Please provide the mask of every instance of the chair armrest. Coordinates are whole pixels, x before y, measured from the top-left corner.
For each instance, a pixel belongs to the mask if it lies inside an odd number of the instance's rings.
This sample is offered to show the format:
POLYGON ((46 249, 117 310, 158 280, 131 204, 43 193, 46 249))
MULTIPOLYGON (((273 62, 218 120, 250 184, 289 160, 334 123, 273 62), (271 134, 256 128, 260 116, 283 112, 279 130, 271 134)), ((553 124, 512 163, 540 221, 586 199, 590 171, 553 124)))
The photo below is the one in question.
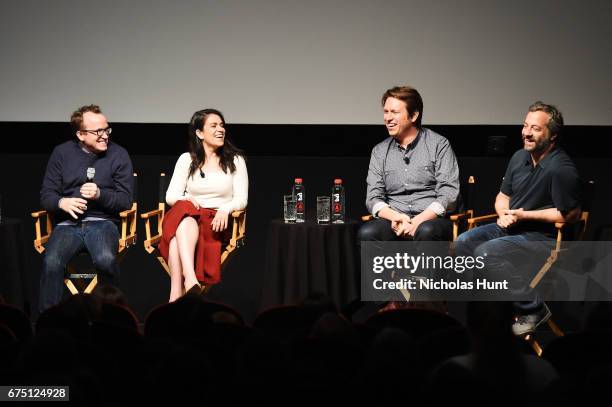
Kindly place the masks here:
MULTIPOLYGON (((477 225, 479 223, 496 219, 499 216, 496 214, 491 214, 472 218, 468 218, 468 224, 470 229, 477 225)), ((555 222, 555 227, 557 230, 557 244, 562 240, 562 229, 569 223, 565 222, 555 222)), ((580 222, 582 221, 577 221, 580 222)))
POLYGON ((149 253, 153 253, 155 250, 157 245, 161 239, 162 233, 162 226, 165 213, 165 203, 160 202, 157 209, 146 212, 141 214, 141 218, 145 220, 145 234, 146 238, 143 243, 145 250, 149 253), (153 235, 152 236, 150 219, 155 216, 157 217, 157 234, 153 235))
POLYGON ((244 210, 241 210, 237 211, 233 211, 231 214, 232 217, 234 218, 238 218, 244 214, 245 214, 246 211, 244 210))
POLYGON ((53 229, 52 220, 52 215, 45 210, 39 210, 41 211, 32 212, 31 215, 35 220, 35 238, 33 242, 34 247, 39 253, 43 253, 45 249, 44 245, 48 240, 51 234, 53 229), (45 227, 45 233, 43 236, 41 225, 41 219, 43 216, 46 218, 45 227))
POLYGON ((586 231, 589 219, 589 211, 582 211, 580 218, 574 222, 556 222, 555 225, 558 235, 558 239, 562 239, 563 228, 568 225, 576 226, 578 234, 576 235, 574 240, 583 241, 586 235, 586 231))
POLYGON ((142 219, 147 219, 153 216, 159 215, 163 213, 163 210, 161 209, 155 209, 157 210, 152 210, 148 212, 143 213, 140 215, 142 219))
POLYGON ((468 210, 468 211, 461 213, 450 215, 449 218, 452 222, 455 222, 462 219, 467 218, 472 218, 473 216, 473 212, 472 210, 468 210))
POLYGON ((472 218, 473 216, 473 209, 472 211, 471 209, 464 212, 455 214, 449 216, 449 219, 452 223, 452 234, 453 240, 454 242, 457 238, 459 234, 459 229, 460 221, 463 219, 467 218, 468 220, 472 218))
POLYGON ((497 218, 499 216, 496 214, 491 214, 487 215, 470 218, 468 219, 468 223, 469 225, 473 225, 487 221, 493 220, 497 218))
POLYGON ((121 224, 121 237, 119 243, 119 254, 128 247, 136 242, 136 229, 137 207, 137 203, 133 203, 131 209, 120 212, 121 224))
POLYGON ((245 244, 246 226, 246 209, 239 211, 235 211, 231 213, 232 218, 234 219, 232 227, 232 231, 230 240, 228 244, 225 248, 221 256, 221 264, 222 266, 229 257, 237 248, 245 244))
POLYGON ((131 215, 135 215, 136 213, 136 209, 135 205, 137 204, 133 204, 132 208, 124 211, 120 212, 119 216, 123 219, 126 218, 131 215))
POLYGON ((234 218, 233 226, 232 231, 231 243, 229 244, 235 243, 239 240, 243 239, 245 235, 246 217, 246 210, 241 210, 239 211, 235 211, 231 213, 232 218, 234 218))

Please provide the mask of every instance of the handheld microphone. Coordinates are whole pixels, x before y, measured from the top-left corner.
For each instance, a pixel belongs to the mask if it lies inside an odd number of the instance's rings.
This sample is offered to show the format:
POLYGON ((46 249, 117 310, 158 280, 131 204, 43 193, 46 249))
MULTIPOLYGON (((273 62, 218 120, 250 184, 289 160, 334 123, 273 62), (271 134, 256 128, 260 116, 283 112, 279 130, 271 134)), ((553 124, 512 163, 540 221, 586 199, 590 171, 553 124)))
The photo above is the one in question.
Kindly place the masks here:
POLYGON ((88 182, 92 182, 95 175, 95 168, 93 167, 88 167, 87 170, 87 180, 88 182))

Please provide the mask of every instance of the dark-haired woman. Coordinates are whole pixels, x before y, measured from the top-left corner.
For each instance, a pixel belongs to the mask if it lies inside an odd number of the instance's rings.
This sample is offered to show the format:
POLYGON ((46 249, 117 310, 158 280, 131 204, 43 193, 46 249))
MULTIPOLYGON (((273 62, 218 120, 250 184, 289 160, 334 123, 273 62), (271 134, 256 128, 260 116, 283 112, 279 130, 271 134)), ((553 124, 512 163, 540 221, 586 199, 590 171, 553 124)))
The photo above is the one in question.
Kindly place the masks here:
POLYGON ((248 175, 242 151, 238 149, 226 138, 225 119, 220 111, 213 109, 196 111, 192 117, 189 128, 189 152, 181 155, 177 162, 166 195, 166 202, 172 207, 164 216, 162 239, 159 246, 159 250, 168 263, 171 275, 171 288, 169 302, 174 301, 187 291, 198 292, 205 286, 220 282, 220 264, 221 246, 228 230, 228 219, 231 212, 246 208, 248 193, 248 175))

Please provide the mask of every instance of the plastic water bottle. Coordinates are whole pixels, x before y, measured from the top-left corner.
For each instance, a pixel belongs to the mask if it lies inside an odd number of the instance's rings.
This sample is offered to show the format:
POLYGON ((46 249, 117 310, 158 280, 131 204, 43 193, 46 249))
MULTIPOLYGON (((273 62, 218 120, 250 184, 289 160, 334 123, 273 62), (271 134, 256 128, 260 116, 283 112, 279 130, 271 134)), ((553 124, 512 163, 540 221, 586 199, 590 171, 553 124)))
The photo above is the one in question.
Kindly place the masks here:
POLYGON ((334 185, 332 189, 332 193, 331 200, 332 211, 331 218, 332 223, 344 223, 345 219, 345 190, 342 184, 342 179, 334 179, 334 185))
POLYGON ((306 212, 305 206, 306 198, 305 189, 302 178, 295 178, 294 185, 293 184, 292 194, 295 198, 296 204, 296 222, 300 223, 305 222, 305 210, 306 212))

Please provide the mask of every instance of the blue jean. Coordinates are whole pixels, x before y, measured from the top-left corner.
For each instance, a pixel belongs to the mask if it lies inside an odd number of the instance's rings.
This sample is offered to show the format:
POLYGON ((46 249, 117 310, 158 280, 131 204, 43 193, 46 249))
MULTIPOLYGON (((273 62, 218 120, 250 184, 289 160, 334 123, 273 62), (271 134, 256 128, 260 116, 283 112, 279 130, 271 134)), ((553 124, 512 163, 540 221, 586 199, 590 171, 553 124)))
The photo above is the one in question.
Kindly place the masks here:
POLYGON ((486 256, 485 271, 495 279, 507 279, 511 293, 525 300, 513 302, 517 312, 521 314, 528 314, 540 310, 543 305, 543 301, 536 291, 529 288, 530 281, 525 276, 534 274, 544 263, 554 247, 554 239, 539 232, 525 232, 518 234, 509 234, 507 230, 494 223, 482 225, 460 235, 455 244, 455 252, 457 256, 486 256))
POLYGON ((83 222, 76 225, 60 225, 55 227, 47 244, 43 261, 40 283, 39 308, 41 312, 50 307, 59 303, 63 295, 63 280, 66 267, 70 260, 83 250, 88 252, 98 272, 98 281, 102 284, 116 284, 119 272, 116 260, 118 250, 119 232, 117 227, 112 221, 104 220, 83 222))

